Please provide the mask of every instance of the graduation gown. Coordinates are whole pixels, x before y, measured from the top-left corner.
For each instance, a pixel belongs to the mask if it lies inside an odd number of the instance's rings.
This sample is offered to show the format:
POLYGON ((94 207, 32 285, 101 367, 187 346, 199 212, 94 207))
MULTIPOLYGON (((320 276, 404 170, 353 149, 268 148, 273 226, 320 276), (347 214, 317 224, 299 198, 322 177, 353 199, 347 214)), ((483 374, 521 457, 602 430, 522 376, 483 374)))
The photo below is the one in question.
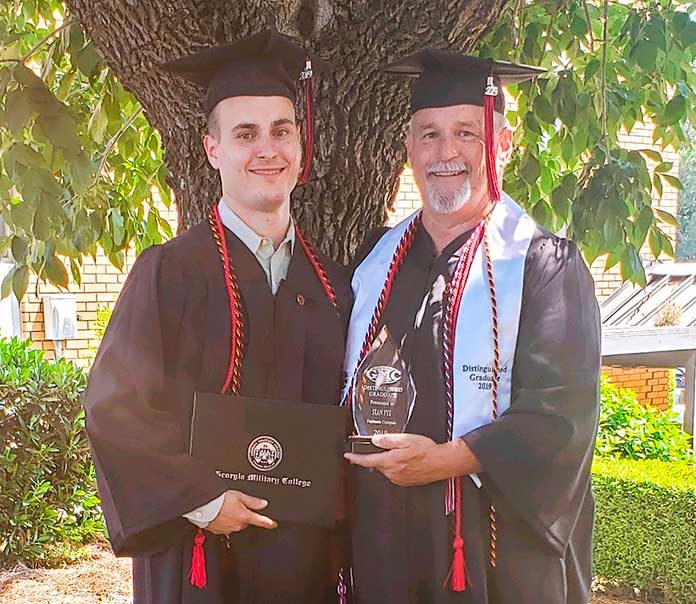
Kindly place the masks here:
MULTIPOLYGON (((583 604, 588 601, 591 579, 591 539, 593 515, 590 469, 598 415, 598 387, 600 367, 600 322, 592 279, 575 245, 536 228, 525 262, 521 314, 512 378, 511 407, 494 423, 483 426, 463 437, 483 467, 480 489, 467 476, 462 479, 462 530, 468 577, 467 590, 456 594, 443 586, 452 560, 452 519, 444 516, 445 481, 410 488, 394 486, 381 473, 353 467, 353 570, 358 604, 404 603, 413 604, 583 604), (497 568, 489 567, 489 506, 492 501, 497 511, 497 568)), ((381 321, 402 346, 402 354, 412 373, 417 393, 415 406, 406 431, 425 435, 440 443, 446 440, 446 408, 442 367, 442 304, 423 304, 437 280, 449 282, 458 251, 471 233, 460 236, 437 257, 433 243, 422 224, 396 278, 381 321), (416 328, 414 318, 418 312, 422 319, 416 328)), ((363 246, 357 261, 367 255, 381 234, 376 232, 363 246)))
MULTIPOLYGON (((221 547, 221 538, 206 532, 207 589, 190 587, 188 577, 195 526, 181 516, 219 496, 230 487, 187 453, 194 392, 219 392, 226 375, 230 350, 230 315, 221 262, 209 228, 205 221, 162 246, 154 246, 141 254, 128 277, 93 365, 84 401, 87 424, 110 541, 115 554, 133 556, 135 604, 214 604, 291 602, 321 603, 331 581, 329 563, 331 530, 283 524, 273 531, 251 527, 231 535, 232 550, 221 547)), ((327 298, 301 245, 295 244, 287 276, 274 297, 258 260, 238 238, 225 229, 230 256, 237 274, 244 308, 245 347, 240 394, 296 402, 335 404, 339 401, 346 325, 327 298)), ((349 288, 346 270, 320 254, 321 261, 336 291, 344 318, 349 304, 349 288)))

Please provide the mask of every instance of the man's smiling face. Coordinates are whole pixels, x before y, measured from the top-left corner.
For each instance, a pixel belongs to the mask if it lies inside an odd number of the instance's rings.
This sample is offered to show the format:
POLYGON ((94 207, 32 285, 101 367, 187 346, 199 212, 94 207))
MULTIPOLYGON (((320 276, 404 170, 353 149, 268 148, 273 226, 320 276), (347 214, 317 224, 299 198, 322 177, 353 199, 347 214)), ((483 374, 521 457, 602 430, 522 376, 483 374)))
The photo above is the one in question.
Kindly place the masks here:
POLYGON ((296 185, 300 168, 302 152, 298 127, 296 123, 293 103, 287 98, 279 96, 270 97, 242 96, 225 99, 216 106, 212 121, 215 127, 205 136, 204 145, 211 165, 220 172, 223 194, 235 202, 251 210, 272 211, 289 200, 290 194, 296 185))
POLYGON ((415 180, 425 204, 435 213, 449 213, 458 211, 468 204, 477 205, 487 200, 487 190, 483 130, 484 117, 483 108, 475 105, 457 105, 448 107, 421 109, 414 114, 406 143, 409 159, 415 180))

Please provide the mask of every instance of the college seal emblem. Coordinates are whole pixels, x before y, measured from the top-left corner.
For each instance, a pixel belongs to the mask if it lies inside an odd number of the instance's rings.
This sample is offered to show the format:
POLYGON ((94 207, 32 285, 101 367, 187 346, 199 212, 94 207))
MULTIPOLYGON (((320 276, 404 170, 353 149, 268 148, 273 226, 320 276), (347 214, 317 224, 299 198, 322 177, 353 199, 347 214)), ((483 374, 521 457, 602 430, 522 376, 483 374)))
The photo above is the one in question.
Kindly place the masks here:
POLYGON ((248 448, 248 461, 255 469, 265 472, 275 469, 282 462, 283 452, 281 444, 273 437, 264 435, 255 438, 251 442, 248 448))

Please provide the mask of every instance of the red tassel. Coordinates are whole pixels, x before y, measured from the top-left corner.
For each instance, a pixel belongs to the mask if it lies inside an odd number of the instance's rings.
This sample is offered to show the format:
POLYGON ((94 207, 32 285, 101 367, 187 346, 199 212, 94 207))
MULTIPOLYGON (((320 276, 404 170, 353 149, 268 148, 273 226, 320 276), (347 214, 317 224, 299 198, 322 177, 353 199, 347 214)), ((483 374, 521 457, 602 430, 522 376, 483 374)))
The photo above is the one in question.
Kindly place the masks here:
POLYGON ((455 480, 455 529, 453 543, 453 547, 454 551, 450 570, 445 580, 445 584, 449 583, 449 588, 455 592, 462 592, 466 590, 467 582, 466 564, 464 550, 464 541, 461 535, 461 480, 458 476, 455 480))
POLYGON ((450 574, 451 581, 450 584, 452 591, 457 592, 462 592, 466 590, 466 567, 463 549, 463 539, 460 537, 455 537, 453 544, 454 552, 450 574))
POLYGON ((305 69, 300 76, 304 83, 305 111, 305 138, 303 164, 302 171, 299 180, 299 184, 305 185, 309 180, 313 158, 313 110, 312 106, 313 102, 313 89, 312 78, 313 74, 312 70, 311 61, 307 56, 305 69))
POLYGON ((497 163, 494 124, 494 102, 499 90, 494 84, 492 78, 489 78, 485 94, 484 105, 484 134, 486 161, 486 170, 487 176, 489 197, 491 201, 500 201, 501 195, 497 171, 497 163))
POLYGON ((194 540, 194 544, 192 552, 192 556, 191 567, 189 577, 190 584, 195 587, 203 590, 207 584, 205 553, 203 545, 205 542, 205 535, 202 529, 199 528, 194 540))

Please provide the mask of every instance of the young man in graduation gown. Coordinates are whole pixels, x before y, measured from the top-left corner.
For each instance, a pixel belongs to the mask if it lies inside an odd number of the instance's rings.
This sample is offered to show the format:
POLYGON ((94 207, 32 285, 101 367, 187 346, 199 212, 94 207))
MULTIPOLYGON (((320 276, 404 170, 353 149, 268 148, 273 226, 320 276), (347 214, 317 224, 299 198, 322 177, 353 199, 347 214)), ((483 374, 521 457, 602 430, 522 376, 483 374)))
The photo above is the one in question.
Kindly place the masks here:
POLYGON ((456 55, 428 49, 388 67, 387 72, 412 76, 412 118, 405 144, 424 208, 391 230, 371 236, 359 254, 352 282, 354 301, 348 334, 346 402, 354 404, 354 420, 361 432, 400 430, 407 433, 374 436, 372 442, 386 451, 370 454, 346 454, 354 465, 353 572, 358 603, 584 604, 589 600, 593 514, 590 471, 598 413, 598 385, 600 366, 600 322, 591 276, 574 243, 544 231, 508 196, 501 192, 502 169, 511 152, 511 132, 505 124, 502 85, 529 79, 542 70, 456 55))
POLYGON ((302 168, 307 176, 309 155, 302 161, 302 147, 295 114, 296 86, 313 76, 303 49, 272 32, 262 32, 230 45, 209 49, 166 65, 169 70, 206 88, 205 106, 210 127, 204 141, 209 162, 220 172, 223 196, 206 220, 162 246, 153 246, 141 254, 129 275, 96 358, 85 397, 87 423, 110 540, 116 554, 133 556, 134 604, 210 604, 294 602, 319 603, 337 587, 330 584, 330 530, 276 522, 263 514, 267 502, 231 488, 187 451, 194 392, 230 393, 293 402, 337 404, 340 395, 346 310, 349 304, 348 279, 337 264, 309 247, 289 214, 289 199, 302 168))

